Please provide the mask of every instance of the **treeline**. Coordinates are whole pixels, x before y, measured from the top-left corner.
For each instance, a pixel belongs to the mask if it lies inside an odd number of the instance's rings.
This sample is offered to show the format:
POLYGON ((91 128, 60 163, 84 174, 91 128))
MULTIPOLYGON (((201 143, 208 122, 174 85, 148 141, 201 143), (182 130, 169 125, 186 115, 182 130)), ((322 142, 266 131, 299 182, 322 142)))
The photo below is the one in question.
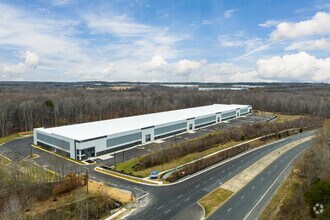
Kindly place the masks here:
MULTIPOLYGON (((206 158, 203 158, 187 165, 180 169, 174 172, 169 176, 165 180, 169 182, 174 182, 183 177, 195 173, 208 167, 219 162, 239 154, 245 151, 258 147, 262 142, 261 142, 257 144, 252 144, 248 143, 244 144, 231 148, 226 149, 220 152, 206 158)), ((295 134, 304 130, 303 128, 298 128, 300 129, 289 130, 282 132, 276 132, 275 134, 269 135, 261 139, 264 141, 268 139, 275 138, 283 138, 295 134)))
POLYGON ((99 219, 109 214, 112 209, 118 208, 121 204, 105 195, 96 193, 90 196, 84 193, 76 202, 67 201, 61 206, 55 209, 47 209, 40 211, 35 211, 38 206, 46 202, 51 202, 61 201, 60 197, 75 190, 78 190, 87 185, 87 179, 85 174, 69 174, 64 176, 52 174, 41 168, 27 162, 7 162, 0 157, 0 219, 76 219, 99 219))
POLYGON ((298 161, 290 175, 279 190, 277 195, 273 199, 270 204, 265 210, 260 219, 264 220, 269 219, 278 219, 282 220, 289 219, 330 219, 330 121, 328 121, 320 131, 315 142, 298 161), (323 207, 322 212, 320 206, 321 204, 323 207), (316 210, 313 209, 315 205, 316 210), (318 215, 315 211, 319 212, 318 215))
POLYGON ((32 87, 0 86, 0 136, 6 136, 12 133, 31 130, 35 127, 46 127, 55 126, 99 120, 177 109, 218 103, 231 104, 251 104, 253 108, 265 111, 280 112, 288 114, 297 114, 310 115, 324 117, 330 117, 330 86, 326 84, 304 84, 300 86, 287 84, 279 87, 275 85, 268 87, 237 91, 218 90, 208 91, 199 91, 195 89, 183 88, 173 88, 153 85, 145 86, 140 86, 128 91, 115 91, 105 88, 90 89, 75 87, 47 87, 46 83, 45 86, 32 87))
POLYGON ((159 151, 155 151, 146 155, 142 157, 138 164, 133 169, 140 170, 166 163, 192 153, 196 152, 200 152, 208 149, 217 145, 222 145, 227 143, 231 141, 240 141, 247 140, 262 136, 268 134, 276 133, 287 129, 296 128, 301 128, 308 127, 313 128, 320 127, 322 122, 321 118, 315 117, 303 117, 284 123, 262 123, 258 124, 244 125, 238 128, 232 128, 219 133, 215 133, 201 138, 189 140, 185 142, 165 148, 159 151))

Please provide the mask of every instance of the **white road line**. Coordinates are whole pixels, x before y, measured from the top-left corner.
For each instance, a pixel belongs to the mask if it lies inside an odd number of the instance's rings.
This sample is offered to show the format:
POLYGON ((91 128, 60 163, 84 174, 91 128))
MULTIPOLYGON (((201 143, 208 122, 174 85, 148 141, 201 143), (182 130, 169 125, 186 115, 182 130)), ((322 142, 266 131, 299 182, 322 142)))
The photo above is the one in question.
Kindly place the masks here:
POLYGON ((164 207, 164 205, 163 205, 159 207, 156 209, 158 210, 164 207))
POLYGON ((211 180, 215 177, 210 177, 209 180, 211 180))
POLYGON ((198 185, 194 188, 197 188, 201 185, 198 185))
POLYGON ((177 197, 178 198, 182 197, 182 196, 182 194, 177 197))
POLYGON ((233 208, 230 208, 226 211, 228 212, 233 208))
POLYGON ((263 181, 263 179, 262 177, 260 181, 263 181))
POLYGON ((244 197, 244 194, 241 198, 241 201, 244 197))
POLYGON ((166 214, 172 210, 170 209, 165 212, 163 213, 166 214))
POLYGON ((188 198, 183 201, 187 202, 190 198, 188 198))
POLYGON ((222 173, 226 172, 224 171, 223 169, 222 173))
POLYGON ((253 211, 258 205, 261 201, 266 195, 268 192, 278 180, 285 171, 296 158, 303 152, 308 148, 306 148, 303 150, 294 157, 287 165, 278 176, 273 182, 271 185, 261 197, 257 202, 255 205, 250 211, 244 218, 243 220, 246 220, 253 211))
POLYGON ((256 187, 254 186, 251 188, 254 189, 256 187))
POLYGON ((268 174, 270 174, 270 171, 268 171, 268 174))

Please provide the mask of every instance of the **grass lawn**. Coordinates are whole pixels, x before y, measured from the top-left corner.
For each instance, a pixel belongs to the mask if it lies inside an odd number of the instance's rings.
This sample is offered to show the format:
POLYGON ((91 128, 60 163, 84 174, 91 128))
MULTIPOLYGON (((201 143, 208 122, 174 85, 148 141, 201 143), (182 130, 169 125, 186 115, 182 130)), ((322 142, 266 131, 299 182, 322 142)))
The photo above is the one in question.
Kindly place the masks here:
POLYGON ((0 156, 0 165, 7 165, 11 163, 11 161, 1 155, 0 156))
MULTIPOLYGON (((117 165, 116 168, 117 171, 122 171, 127 174, 130 174, 136 176, 143 177, 147 177, 152 171, 156 170, 160 172, 171 169, 184 164, 200 158, 213 153, 222 149, 224 149, 246 141, 246 140, 240 142, 230 142, 224 145, 217 145, 207 150, 200 152, 192 153, 185 156, 161 165, 155 166, 147 169, 136 171, 133 168, 139 161, 141 157, 135 158, 125 162, 117 165)), ((267 114, 268 115, 275 115, 279 118, 271 123, 282 123, 288 121, 297 119, 304 116, 298 115, 286 115, 277 113, 267 112, 262 112, 260 110, 258 114, 263 115, 267 114)), ((223 130, 215 131, 209 134, 206 134, 198 138, 203 138, 221 133, 223 130)), ((259 146, 266 143, 253 142, 254 145, 259 146)))
POLYGON ((30 163, 26 161, 22 161, 20 164, 20 168, 22 172, 30 172, 33 176, 34 180, 38 181, 39 180, 43 178, 50 181, 54 181, 58 179, 58 175, 55 173, 48 171, 37 165, 30 163))
POLYGON ((117 165, 116 168, 117 171, 123 171, 128 174, 131 174, 136 176, 147 177, 152 171, 157 170, 160 172, 177 167, 178 166, 192 161, 210 154, 220 150, 223 149, 233 146, 239 143, 240 142, 230 142, 224 145, 218 145, 205 151, 189 154, 181 158, 176 159, 178 160, 173 160, 165 164, 152 167, 147 169, 136 171, 133 168, 139 161, 140 158, 134 158, 130 160, 123 163, 117 165))
POLYGON ((3 144, 16 138, 20 137, 20 135, 16 133, 17 134, 13 134, 5 137, 0 138, 0 144, 3 144))
POLYGON ((223 204, 233 193, 233 192, 220 187, 208 194, 200 200, 199 199, 200 204, 204 207, 205 211, 205 215, 206 217, 211 213, 213 212, 223 204))
POLYGON ((17 133, 4 137, 0 138, 0 144, 3 144, 17 138, 22 137, 27 135, 31 135, 32 133, 32 131, 28 131, 26 132, 21 132, 17 133))
POLYGON ((305 116, 299 115, 287 115, 279 113, 269 112, 260 111, 256 114, 263 115, 276 115, 277 117, 277 119, 272 123, 281 123, 294 120, 305 116))

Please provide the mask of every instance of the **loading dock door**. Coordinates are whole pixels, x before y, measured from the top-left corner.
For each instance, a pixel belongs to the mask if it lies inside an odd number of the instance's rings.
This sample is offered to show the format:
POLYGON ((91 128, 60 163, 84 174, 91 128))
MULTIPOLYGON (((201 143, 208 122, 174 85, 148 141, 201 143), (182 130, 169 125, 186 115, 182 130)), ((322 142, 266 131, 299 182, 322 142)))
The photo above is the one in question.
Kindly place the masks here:
POLYGON ((151 134, 146 134, 145 137, 145 142, 150 142, 151 140, 151 134))

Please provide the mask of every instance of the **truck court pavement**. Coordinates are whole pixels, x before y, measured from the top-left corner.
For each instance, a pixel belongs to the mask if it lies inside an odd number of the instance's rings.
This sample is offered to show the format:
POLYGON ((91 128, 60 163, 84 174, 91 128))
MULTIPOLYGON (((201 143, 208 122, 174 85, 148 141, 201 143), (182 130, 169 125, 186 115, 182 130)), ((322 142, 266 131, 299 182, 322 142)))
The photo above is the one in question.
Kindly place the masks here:
MULTIPOLYGON (((127 219, 190 219, 188 220, 199 219, 202 215, 202 209, 195 205, 197 201, 220 185, 245 169, 268 153, 291 142, 313 135, 315 133, 311 131, 295 135, 247 153, 231 159, 218 165, 206 170, 201 173, 176 184, 165 186, 154 186, 142 185, 113 177, 108 175, 96 172, 94 170, 95 165, 82 166, 40 150, 33 148, 33 152, 41 156, 32 160, 34 162, 49 169, 60 172, 62 170, 73 172, 84 172, 86 166, 89 168, 90 178, 97 181, 102 181, 108 185, 131 191, 136 198, 145 195, 141 202, 145 206, 142 208, 137 208, 127 219)), ((256 183, 254 187, 256 194, 250 194, 242 189, 210 217, 213 219, 227 219, 221 210, 225 210, 230 219, 235 219, 230 215, 232 211, 242 207, 242 204, 236 206, 230 203, 234 198, 241 200, 246 199, 244 204, 246 204, 244 210, 237 215, 237 219, 241 219, 245 216, 254 208, 248 217, 253 216, 260 211, 265 199, 269 199, 271 194, 262 195, 268 190, 269 194, 276 188, 274 184, 269 191, 269 183, 273 182, 286 165, 280 166, 307 147, 311 143, 306 143, 296 147, 284 154, 277 160, 273 163, 280 161, 276 166, 270 165, 267 169, 273 166, 272 170, 268 170, 265 176, 258 176, 252 181, 259 181, 268 186, 262 187, 256 183), (240 194, 242 190, 244 197, 240 194), (236 198, 238 194, 242 196, 236 198), (262 198, 261 202, 257 202, 262 198), (253 203, 249 201, 257 201, 253 203), (230 208, 227 204, 231 204, 230 208), (272 172, 269 175, 268 171, 272 172), (228 209, 223 208, 228 206, 228 209)), ((25 138, 19 140, 30 144, 33 139, 25 138)), ((25 147, 29 153, 29 147, 25 147)), ((0 149, 5 147, 1 145, 0 149)))

